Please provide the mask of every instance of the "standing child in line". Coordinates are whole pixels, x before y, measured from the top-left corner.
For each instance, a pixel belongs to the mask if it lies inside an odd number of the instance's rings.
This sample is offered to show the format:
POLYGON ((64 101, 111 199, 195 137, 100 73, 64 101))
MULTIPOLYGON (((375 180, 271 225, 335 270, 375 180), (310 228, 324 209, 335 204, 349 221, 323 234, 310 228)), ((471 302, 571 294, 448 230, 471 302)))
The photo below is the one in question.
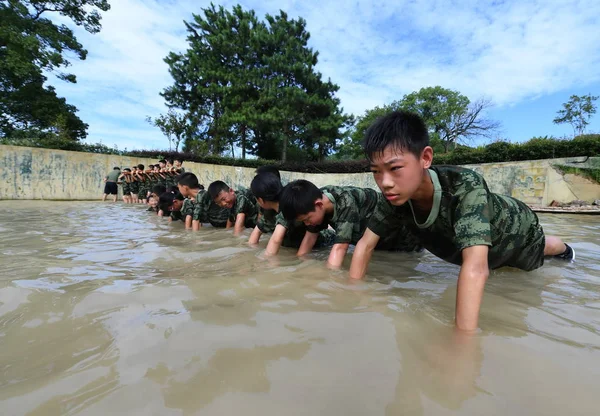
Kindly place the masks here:
POLYGON ((574 250, 556 237, 545 236, 536 214, 525 204, 511 197, 490 192, 483 177, 474 171, 456 166, 432 166, 433 151, 429 144, 427 127, 418 115, 407 112, 394 112, 377 120, 366 132, 364 146, 376 182, 386 199, 379 204, 369 223, 367 230, 356 246, 350 271, 351 278, 360 278, 364 276, 373 249, 381 237, 397 227, 410 227, 416 233, 425 248, 442 259, 461 266, 458 278, 455 322, 459 329, 471 331, 476 329, 485 285, 490 269, 509 266, 528 271, 542 266, 545 256, 553 256, 569 261, 575 258, 574 250))
POLYGON ((113 195, 113 202, 117 202, 118 187, 117 183, 118 183, 121 172, 119 167, 114 167, 112 171, 104 177, 104 183, 105 183, 103 196, 101 201, 105 201, 108 195, 113 195))
POLYGON ((131 203, 135 204, 139 203, 138 192, 139 194, 140 181, 138 177, 138 166, 134 165, 132 169, 130 179, 131 177, 130 187, 131 203))
MULTIPOLYGON (((279 207, 285 219, 289 221, 303 221, 307 227, 307 232, 298 251, 299 256, 307 254, 311 251, 317 240, 319 232, 330 227, 335 230, 336 236, 328 260, 328 265, 336 269, 341 266, 350 244, 356 244, 365 232, 366 226, 376 206, 381 199, 381 195, 372 189, 347 186, 326 186, 319 189, 311 182, 304 180, 297 180, 285 186, 282 192, 279 202, 279 207)), ((388 235, 377 244, 377 249, 409 252, 422 250, 415 236, 405 228, 400 227, 388 235)), ((279 248, 276 244, 270 241, 267 250, 267 254, 275 254, 279 248)))
POLYGON ((119 177, 120 184, 122 185, 122 196, 123 202, 128 204, 132 202, 131 195, 131 190, 130 186, 131 178, 131 169, 125 167, 119 177))
POLYGON ((233 224, 235 236, 241 234, 245 228, 255 228, 259 210, 256 199, 250 190, 242 188, 236 191, 222 181, 216 181, 210 184, 207 191, 213 201, 219 206, 230 210, 229 221, 226 228, 230 228, 233 224))

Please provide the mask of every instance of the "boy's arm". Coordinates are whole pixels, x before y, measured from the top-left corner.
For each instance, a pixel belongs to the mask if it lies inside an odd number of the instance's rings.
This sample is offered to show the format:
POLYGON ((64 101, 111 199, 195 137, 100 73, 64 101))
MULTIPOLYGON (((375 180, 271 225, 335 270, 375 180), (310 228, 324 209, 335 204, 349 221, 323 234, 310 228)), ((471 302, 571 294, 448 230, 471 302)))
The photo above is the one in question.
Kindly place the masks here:
POLYGON ((483 296, 485 284, 489 274, 488 259, 489 246, 485 245, 477 245, 466 248, 462 250, 462 258, 463 260, 458 279, 456 302, 456 325, 458 329, 466 331, 473 331, 477 329, 479 312, 483 296))
POLYGON ((376 246, 380 237, 367 227, 363 235, 354 248, 354 252, 352 255, 352 261, 350 264, 350 277, 353 279, 362 279, 367 273, 367 266, 368 266, 376 246))
POLYGON ((186 215, 185 220, 185 228, 188 229, 192 229, 192 216, 190 215, 186 215))
POLYGON ((248 241, 249 244, 251 245, 255 245, 259 243, 260 238, 262 234, 262 231, 257 227, 259 226, 255 226, 252 232, 248 241))
POLYGON ((339 243, 333 245, 328 259, 328 266, 335 268, 339 268, 342 264, 345 256, 349 247, 349 243, 339 243))
POLYGON ((224 228, 228 229, 234 226, 234 222, 229 219, 228 219, 226 223, 226 227, 224 228))
POLYGON ((194 231, 198 231, 202 226, 201 222, 198 220, 192 220, 192 230, 194 231))
POLYGON ((270 255, 276 255, 278 252, 283 242, 287 230, 282 224, 277 224, 275 229, 269 241, 266 249, 265 254, 270 255))
POLYGON ((353 254, 349 273, 351 278, 356 279, 360 279, 364 277, 373 252, 380 238, 380 236, 376 234, 368 228, 367 228, 361 239, 357 243, 353 254))
POLYGON ((235 220, 234 231, 234 235, 239 235, 243 232, 244 228, 246 214, 244 213, 238 213, 235 220))
POLYGON ((307 254, 311 252, 318 238, 319 233, 315 233, 308 231, 306 231, 303 239, 297 253, 297 256, 302 256, 307 254))

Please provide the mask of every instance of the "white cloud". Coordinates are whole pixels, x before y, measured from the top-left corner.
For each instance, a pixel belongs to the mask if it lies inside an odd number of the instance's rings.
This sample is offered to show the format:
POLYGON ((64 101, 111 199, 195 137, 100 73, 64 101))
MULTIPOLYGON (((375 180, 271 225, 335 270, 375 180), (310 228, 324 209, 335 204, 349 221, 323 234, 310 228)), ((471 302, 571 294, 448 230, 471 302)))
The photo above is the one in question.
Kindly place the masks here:
MULTIPOLYGON (((472 98, 485 95, 500 105, 509 105, 577 86, 591 85, 600 81, 600 33, 599 29, 600 4, 597 0, 567 1, 556 0, 495 2, 489 6, 475 0, 456 2, 423 0, 400 2, 342 0, 334 2, 268 0, 261 2, 244 2, 245 8, 254 8, 260 16, 283 9, 292 17, 303 16, 311 33, 310 45, 320 52, 318 70, 342 87, 338 94, 346 111, 361 115, 366 109, 401 98, 405 94, 426 86, 437 85, 456 89, 472 98)), ((79 84, 72 86, 56 82, 57 90, 80 109, 82 117, 90 124, 89 141, 109 143, 116 137, 140 147, 150 142, 159 147, 167 147, 167 141, 158 130, 147 125, 144 120, 147 115, 155 116, 166 109, 159 93, 171 80, 163 59, 170 51, 183 51, 186 47, 186 35, 183 20, 191 20, 193 12, 199 13, 209 2, 119 0, 112 2, 112 9, 103 16, 101 33, 93 36, 77 29, 79 39, 89 51, 88 60, 74 63, 71 69, 78 76, 79 84)), ((238 2, 228 2, 223 5, 229 7, 238 2)))

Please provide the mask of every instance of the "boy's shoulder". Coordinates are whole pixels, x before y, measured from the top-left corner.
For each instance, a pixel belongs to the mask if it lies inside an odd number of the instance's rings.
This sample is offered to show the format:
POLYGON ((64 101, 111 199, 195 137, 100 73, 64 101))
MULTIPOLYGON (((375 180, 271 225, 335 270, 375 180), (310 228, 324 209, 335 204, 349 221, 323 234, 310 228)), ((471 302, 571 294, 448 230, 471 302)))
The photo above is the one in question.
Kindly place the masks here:
POLYGON ((482 188, 489 192, 487 184, 483 176, 475 171, 474 170, 458 166, 444 165, 437 166, 433 166, 429 169, 436 173, 438 180, 443 191, 454 195, 463 194, 482 188))
POLYGON ((320 190, 326 195, 333 197, 332 203, 336 205, 341 203, 346 204, 361 204, 370 199, 377 200, 378 193, 374 189, 351 186, 340 186, 328 185, 320 188, 320 190))

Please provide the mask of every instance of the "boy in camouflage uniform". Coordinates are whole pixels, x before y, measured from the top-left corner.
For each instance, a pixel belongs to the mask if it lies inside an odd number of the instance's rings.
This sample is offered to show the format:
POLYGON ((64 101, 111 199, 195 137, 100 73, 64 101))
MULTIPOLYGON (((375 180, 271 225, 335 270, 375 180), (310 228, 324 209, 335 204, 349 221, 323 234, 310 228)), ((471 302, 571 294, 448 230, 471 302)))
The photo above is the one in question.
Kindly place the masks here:
POLYGON ((455 166, 432 166, 433 151, 429 144, 427 127, 417 114, 405 112, 395 112, 379 119, 367 130, 364 145, 376 183, 385 197, 371 218, 367 230, 355 249, 350 272, 351 277, 358 278, 364 276, 372 250, 379 240, 397 227, 408 227, 417 234, 424 247, 435 255, 447 261, 461 266, 458 280, 456 310, 456 324, 458 328, 471 331, 477 328, 479 311, 489 270, 504 266, 510 266, 528 271, 542 266, 545 256, 555 256, 569 261, 575 258, 573 249, 556 237, 545 236, 536 215, 527 205, 513 198, 490 192, 483 177, 471 170, 455 166))
POLYGON ((125 167, 119 177, 119 183, 122 187, 122 194, 123 202, 128 203, 132 203, 130 183, 131 179, 131 169, 125 167))
MULTIPOLYGON (((274 173, 275 172, 271 173, 264 173, 256 175, 251 184, 251 190, 257 201, 261 209, 261 214, 254 229, 251 234, 248 243, 252 245, 258 244, 261 235, 267 233, 272 235, 269 241, 273 250, 279 246, 299 248, 306 232, 306 226, 301 222, 296 221, 288 222, 279 211, 279 198, 283 188, 279 176, 274 173)), ((333 229, 328 228, 320 232, 315 246, 323 246, 333 242, 335 237, 335 233, 333 229)))
POLYGON ((242 233, 244 228, 255 228, 259 210, 256 199, 250 190, 243 188, 236 191, 222 181, 215 181, 208 186, 208 193, 216 205, 230 210, 229 218, 226 229, 234 225, 234 234, 238 235, 242 233))
POLYGON ((197 177, 192 172, 188 172, 181 175, 177 178, 178 188, 183 196, 190 200, 188 203, 184 202, 182 209, 185 215, 186 228, 196 231, 202 227, 202 223, 210 223, 213 227, 220 228, 225 228, 228 224, 230 210, 216 205, 205 190, 203 186, 199 184, 197 177))
MULTIPOLYGON (((319 232, 326 229, 330 226, 335 230, 336 234, 328 261, 329 265, 336 268, 341 266, 350 244, 355 244, 361 239, 371 215, 381 198, 380 194, 371 189, 348 186, 326 186, 319 189, 309 181, 303 180, 298 180, 285 185, 280 198, 279 207, 285 219, 289 221, 300 221, 305 223, 307 227, 307 232, 298 251, 298 255, 304 255, 311 251, 318 237, 319 232)), ((376 249, 400 251, 420 251, 419 243, 413 235, 404 228, 399 228, 378 242, 376 249)), ((272 253, 275 248, 268 247, 267 252, 272 253)))

